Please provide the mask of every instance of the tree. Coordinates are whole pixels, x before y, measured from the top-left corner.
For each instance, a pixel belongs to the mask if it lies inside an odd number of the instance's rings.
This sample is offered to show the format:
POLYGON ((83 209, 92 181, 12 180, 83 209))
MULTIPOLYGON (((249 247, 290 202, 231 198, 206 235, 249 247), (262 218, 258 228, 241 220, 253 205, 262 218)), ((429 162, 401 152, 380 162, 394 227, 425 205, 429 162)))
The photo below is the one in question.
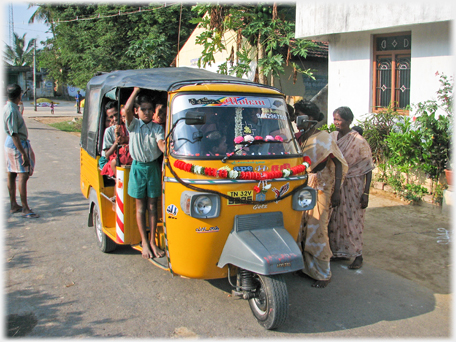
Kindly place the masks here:
MULTIPOLYGON (((62 83, 68 83, 83 88, 96 72, 168 66, 172 63, 178 50, 179 24, 181 5, 161 6, 157 5, 141 6, 141 12, 139 6, 100 4, 90 5, 70 5, 60 4, 39 5, 43 16, 53 28, 54 37, 45 41, 45 46, 40 55, 40 66, 48 69, 50 76, 62 83)), ((180 40, 181 46, 194 29, 195 25, 188 22, 194 16, 191 11, 191 6, 182 6, 182 23, 180 33, 180 40)))
POLYGON ((204 67, 215 62, 214 53, 226 51, 226 47, 223 38, 225 33, 231 30, 237 33, 236 38, 236 50, 227 51, 229 55, 226 61, 219 66, 219 72, 225 74, 234 74, 238 77, 242 77, 250 71, 252 62, 257 62, 257 78, 260 83, 267 83, 267 76, 276 77, 284 72, 284 65, 291 63, 294 68, 295 72, 299 72, 313 78, 311 69, 303 70, 296 63, 292 62, 292 58, 306 57, 308 49, 318 47, 318 45, 308 40, 294 40, 295 22, 295 5, 259 4, 253 5, 218 5, 206 4, 194 6, 194 10, 199 18, 192 21, 207 29, 197 37, 197 43, 204 46, 202 55, 198 61, 198 66, 204 67))
POLYGON ((46 4, 39 5, 34 3, 30 3, 28 6, 28 10, 29 9, 35 6, 39 6, 38 7, 32 15, 27 23, 32 24, 36 22, 34 21, 39 21, 44 22, 44 23, 49 25, 53 37, 54 35, 54 26, 52 8, 54 8, 50 5, 46 4))
POLYGON ((6 44, 5 48, 4 57, 5 62, 13 66, 31 66, 33 62, 33 52, 35 41, 35 39, 30 39, 26 45, 25 40, 26 33, 20 38, 15 32, 13 35, 13 46, 6 44))

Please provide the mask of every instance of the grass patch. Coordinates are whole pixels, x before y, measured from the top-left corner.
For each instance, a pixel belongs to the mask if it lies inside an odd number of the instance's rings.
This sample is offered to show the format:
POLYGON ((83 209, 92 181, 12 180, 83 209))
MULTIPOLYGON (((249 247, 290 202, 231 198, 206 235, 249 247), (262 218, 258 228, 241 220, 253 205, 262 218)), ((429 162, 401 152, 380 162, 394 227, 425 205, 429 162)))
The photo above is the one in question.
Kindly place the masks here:
POLYGON ((79 119, 75 121, 65 121, 52 123, 48 124, 53 127, 62 131, 69 132, 76 132, 80 133, 81 132, 82 124, 82 119, 79 119))

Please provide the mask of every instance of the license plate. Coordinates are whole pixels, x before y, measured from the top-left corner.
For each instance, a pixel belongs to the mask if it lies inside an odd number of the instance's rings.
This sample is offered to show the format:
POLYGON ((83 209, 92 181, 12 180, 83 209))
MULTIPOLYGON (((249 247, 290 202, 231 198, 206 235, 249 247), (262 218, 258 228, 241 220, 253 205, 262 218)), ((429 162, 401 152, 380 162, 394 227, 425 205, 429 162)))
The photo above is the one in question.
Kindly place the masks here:
POLYGON ((239 200, 248 200, 252 201, 253 199, 253 190, 246 190, 242 191, 233 191, 226 193, 230 196, 236 198, 232 200, 232 199, 227 200, 227 204, 230 205, 242 205, 239 200))

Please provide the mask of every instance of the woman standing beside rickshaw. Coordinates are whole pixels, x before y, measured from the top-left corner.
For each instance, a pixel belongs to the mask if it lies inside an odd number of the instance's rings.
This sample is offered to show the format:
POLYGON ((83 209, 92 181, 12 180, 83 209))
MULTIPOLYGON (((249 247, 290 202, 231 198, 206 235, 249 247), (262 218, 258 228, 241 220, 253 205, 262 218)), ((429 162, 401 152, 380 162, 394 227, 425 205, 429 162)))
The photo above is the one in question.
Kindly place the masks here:
POLYGON ((332 256, 329 242, 328 231, 329 213, 331 207, 337 207, 340 202, 340 187, 344 176, 348 168, 347 164, 335 141, 326 130, 320 131, 314 126, 325 117, 313 102, 301 100, 295 104, 295 116, 307 115, 311 121, 305 133, 298 138, 302 147, 304 155, 308 156, 311 160, 309 171, 308 185, 318 191, 316 206, 311 210, 303 212, 302 221, 302 228, 298 241, 300 241, 304 259, 304 268, 302 272, 316 280, 311 286, 321 288, 327 287, 331 279, 330 260, 332 256))

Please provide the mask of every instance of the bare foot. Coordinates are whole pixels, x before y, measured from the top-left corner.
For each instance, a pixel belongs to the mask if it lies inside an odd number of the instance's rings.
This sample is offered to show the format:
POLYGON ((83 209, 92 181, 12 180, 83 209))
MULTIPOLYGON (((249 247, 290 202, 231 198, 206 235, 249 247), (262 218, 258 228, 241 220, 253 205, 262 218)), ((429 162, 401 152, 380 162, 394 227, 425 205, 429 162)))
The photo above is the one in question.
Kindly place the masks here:
POLYGON ((331 281, 331 279, 327 280, 319 280, 315 281, 312 285, 312 287, 321 288, 325 288, 331 281))
POLYGON ((165 252, 157 247, 151 240, 150 245, 150 246, 152 250, 154 255, 159 258, 163 257, 165 254, 165 252))
POLYGON ((358 269, 362 267, 363 261, 363 257, 361 256, 357 256, 359 257, 356 257, 352 264, 351 264, 347 267, 350 269, 358 269))
POLYGON ((154 258, 152 257, 154 256, 148 244, 142 244, 142 257, 146 259, 154 258))
POLYGON ((18 204, 11 206, 10 213, 12 214, 20 212, 22 212, 23 208, 23 207, 18 205, 18 204))

